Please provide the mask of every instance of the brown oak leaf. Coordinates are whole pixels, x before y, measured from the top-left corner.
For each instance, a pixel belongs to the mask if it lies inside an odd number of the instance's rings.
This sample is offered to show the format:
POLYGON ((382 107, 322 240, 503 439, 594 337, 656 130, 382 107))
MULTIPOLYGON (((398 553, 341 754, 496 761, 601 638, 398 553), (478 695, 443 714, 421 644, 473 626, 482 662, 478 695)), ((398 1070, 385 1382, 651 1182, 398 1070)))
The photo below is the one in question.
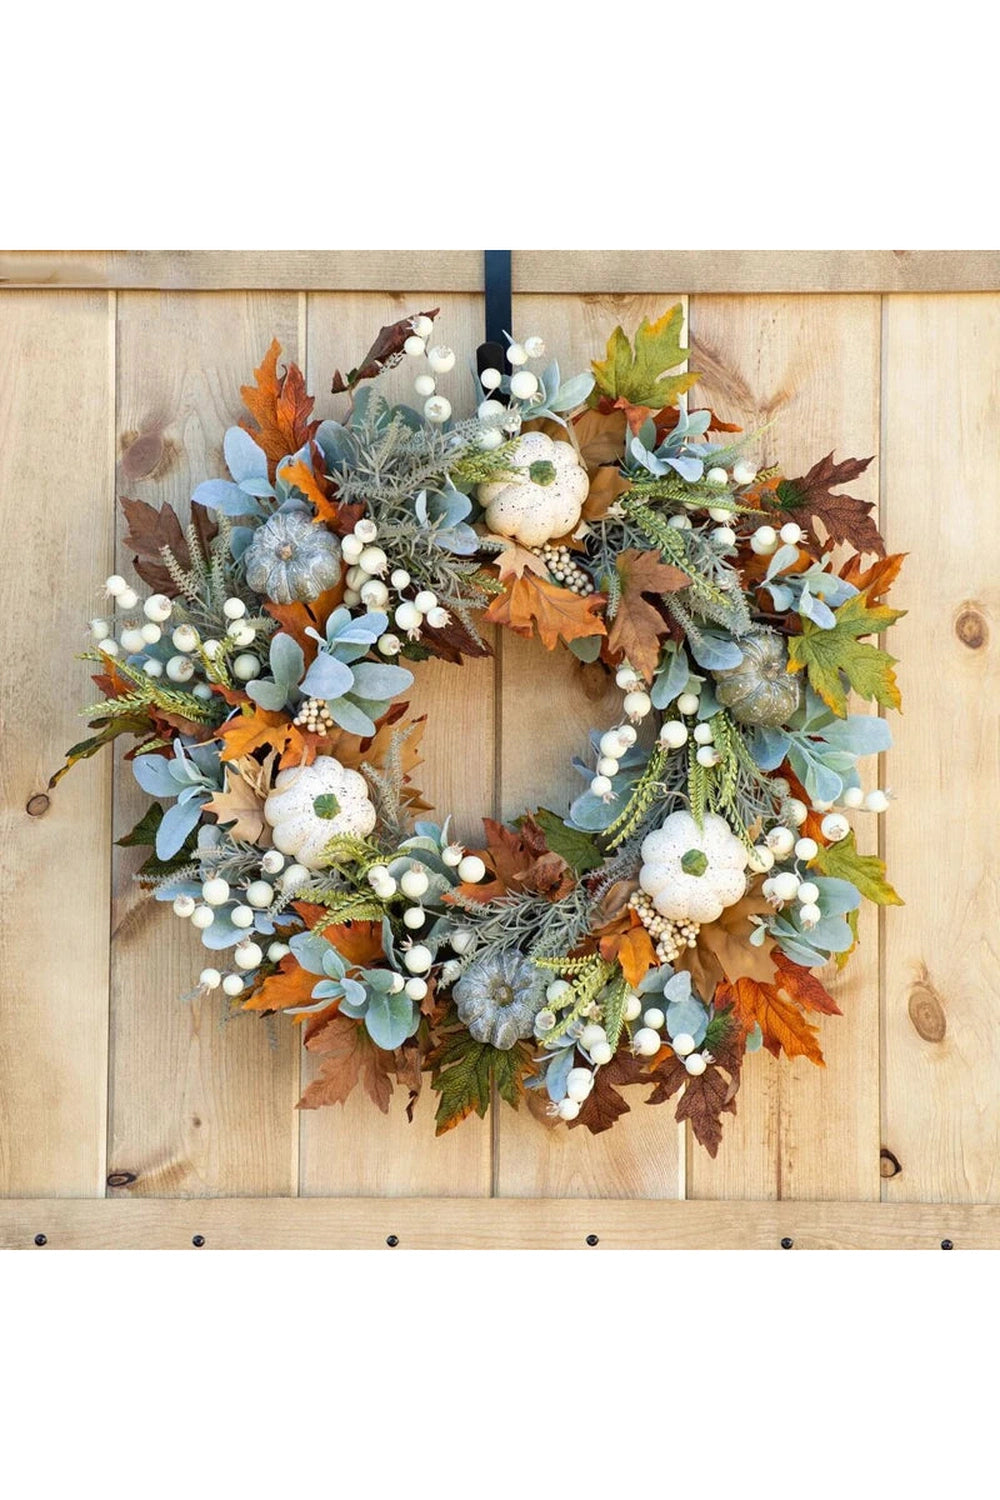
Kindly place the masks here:
POLYGON ((311 1109, 344 1102, 360 1080, 371 1099, 384 1114, 388 1112, 393 1090, 391 1071, 395 1066, 394 1054, 385 1052, 373 1043, 361 1022, 334 1014, 306 1042, 307 1049, 323 1058, 318 1075, 306 1088, 297 1108, 311 1109))
POLYGON ((873 458, 849 459, 835 464, 832 452, 812 467, 805 476, 789 480, 778 487, 783 509, 803 527, 817 546, 821 544, 814 527, 815 520, 822 522, 831 543, 848 543, 861 553, 873 553, 885 557, 885 544, 871 515, 875 503, 844 495, 834 495, 831 490, 836 486, 852 482, 867 469, 873 458))
POLYGON ((218 730, 217 735, 224 742, 220 757, 224 761, 231 761, 248 755, 258 749, 274 749, 280 754, 282 767, 300 764, 309 764, 315 759, 318 737, 304 733, 282 712, 275 712, 256 707, 252 713, 243 713, 230 720, 218 730))
POLYGON ((611 1128, 624 1113, 630 1112, 630 1106, 618 1091, 621 1086, 647 1081, 648 1077, 640 1060, 627 1051, 619 1050, 607 1064, 597 1069, 594 1076, 594 1085, 575 1119, 569 1122, 569 1127, 584 1126, 595 1135, 611 1128))
POLYGON ((435 320, 440 310, 436 308, 423 313, 411 315, 391 325, 384 325, 359 366, 343 376, 339 370, 335 371, 331 387, 332 394, 340 394, 351 390, 362 381, 376 378, 382 372, 398 363, 403 356, 404 344, 413 332, 413 324, 417 315, 435 320))
POLYGON ((646 1102, 651 1105, 665 1102, 683 1088, 675 1114, 678 1123, 689 1119, 696 1138, 714 1159, 722 1138, 722 1113, 736 1113, 735 1097, 738 1091, 744 1051, 743 1040, 739 1027, 733 1026, 726 1038, 713 1054, 713 1061, 700 1076, 693 1077, 688 1074, 682 1060, 670 1051, 652 1065, 649 1075, 657 1084, 646 1102))
MULTIPOLYGON (((263 809, 266 792, 262 795, 258 788, 256 774, 262 767, 250 756, 225 766, 226 789, 215 793, 204 806, 202 811, 212 813, 221 825, 231 825, 228 832, 232 838, 268 848, 272 842, 270 828, 264 818, 263 809)), ((273 764, 273 754, 267 758, 273 764)))
MULTIPOLYGON (((120 503, 128 523, 128 530, 122 542, 123 546, 133 552, 133 567, 138 576, 153 589, 172 599, 180 592, 161 556, 161 548, 168 547, 182 569, 189 570, 192 561, 187 540, 180 522, 172 506, 166 503, 158 509, 144 501, 121 497, 120 503)), ((217 533, 218 525, 200 505, 192 505, 192 520, 204 552, 217 533)))
POLYGON ((312 636, 306 634, 307 628, 312 627, 322 636, 330 614, 342 602, 346 582, 342 579, 338 584, 309 602, 296 601, 286 604, 280 604, 269 601, 264 603, 264 610, 278 621, 284 631, 295 639, 303 650, 306 666, 310 665, 318 650, 318 644, 312 636))
POLYGON ((623 475, 616 466, 607 465, 598 469, 592 478, 582 514, 583 518, 588 521, 600 520, 607 515, 610 509, 621 496, 631 490, 632 482, 623 475))
POLYGON ((608 635, 608 648, 615 655, 625 658, 648 684, 652 681, 659 656, 661 639, 669 632, 669 621, 643 596, 648 594, 661 597, 690 585, 690 577, 680 569, 663 562, 658 552, 629 549, 619 555, 616 565, 622 584, 621 598, 608 635))
POLYGON ((483 819, 487 846, 477 851, 492 878, 484 883, 463 883, 457 888, 466 898, 483 903, 493 901, 511 892, 533 891, 551 901, 560 900, 574 888, 576 880, 566 860, 549 850, 542 831, 531 817, 523 819, 521 830, 517 832, 492 819, 483 819))
POLYGON ((577 639, 607 635, 604 622, 599 613, 605 602, 603 596, 596 594, 585 597, 532 575, 526 574, 519 578, 505 580, 504 593, 495 597, 482 617, 489 622, 505 626, 530 639, 535 630, 547 649, 554 650, 560 639, 567 643, 577 639))

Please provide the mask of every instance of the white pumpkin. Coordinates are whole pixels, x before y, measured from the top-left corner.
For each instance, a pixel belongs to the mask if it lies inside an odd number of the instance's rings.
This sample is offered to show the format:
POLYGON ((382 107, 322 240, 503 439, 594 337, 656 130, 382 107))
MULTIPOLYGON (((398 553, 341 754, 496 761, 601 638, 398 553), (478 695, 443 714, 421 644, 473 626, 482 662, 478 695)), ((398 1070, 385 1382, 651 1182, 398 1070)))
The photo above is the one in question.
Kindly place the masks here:
POLYGON ((342 834, 364 837, 374 831, 376 812, 363 777, 356 771, 345 768, 332 756, 319 756, 311 765, 289 768, 278 773, 275 790, 266 798, 263 816, 272 829, 274 847, 309 869, 323 868, 323 851, 334 836, 342 834))
POLYGON ((675 920, 687 920, 703 924, 717 920, 725 908, 738 902, 745 895, 747 881, 745 872, 748 852, 723 818, 711 813, 706 813, 700 830, 691 813, 682 811, 671 814, 660 828, 650 833, 643 842, 641 852, 643 862, 639 876, 640 886, 651 898, 656 909, 662 916, 675 920))
POLYGON ((485 509, 486 525, 496 534, 514 539, 525 547, 537 547, 552 539, 573 531, 578 524, 589 489, 589 477, 571 443, 554 441, 543 433, 531 432, 520 437, 513 451, 510 466, 512 476, 483 483, 478 488, 478 499, 485 509))

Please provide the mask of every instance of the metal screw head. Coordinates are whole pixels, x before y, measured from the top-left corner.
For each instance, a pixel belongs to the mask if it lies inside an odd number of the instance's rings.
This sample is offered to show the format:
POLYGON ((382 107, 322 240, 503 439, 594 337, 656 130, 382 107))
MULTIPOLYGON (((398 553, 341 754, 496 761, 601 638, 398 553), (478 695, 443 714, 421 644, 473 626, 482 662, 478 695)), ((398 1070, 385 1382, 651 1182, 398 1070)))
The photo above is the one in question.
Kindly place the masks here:
POLYGON ((953 1241, 948 1238, 941 1240, 940 1249, 949 1251, 954 1248, 953 1241))
POLYGON ((793 1248, 794 1242, 791 1237, 786 1236, 781 1239, 780 1244, 782 1249, 789 1250, 793 1248))
POLYGON ((398 1236, 394 1234, 391 1234, 386 1237, 386 1243, 388 1247, 394 1248, 399 1245, 399 1240, 398 1236))
POLYGON ((598 1245, 599 1241, 599 1237, 594 1233, 586 1235, 586 1244, 591 1247, 598 1245))
POLYGON ((200 1234, 195 1234, 192 1238, 192 1245, 200 1249, 205 1243, 205 1237, 200 1234))
POLYGON ((37 1233, 34 1238, 34 1244, 40 1247, 46 1245, 47 1241, 47 1236, 43 1233, 37 1233))

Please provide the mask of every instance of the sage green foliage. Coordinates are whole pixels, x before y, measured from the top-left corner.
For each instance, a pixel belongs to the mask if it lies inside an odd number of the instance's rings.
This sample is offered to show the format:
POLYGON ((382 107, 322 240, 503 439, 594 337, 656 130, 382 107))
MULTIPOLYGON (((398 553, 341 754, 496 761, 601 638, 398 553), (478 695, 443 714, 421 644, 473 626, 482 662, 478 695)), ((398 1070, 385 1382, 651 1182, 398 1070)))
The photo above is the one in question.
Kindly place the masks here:
POLYGON ((194 829, 188 836, 176 854, 165 860, 160 859, 155 852, 156 835, 164 815, 164 810, 160 802, 154 801, 130 831, 114 842, 121 847, 150 847, 153 851, 137 872, 138 877, 153 881, 176 874, 191 862, 196 850, 197 833, 194 829))
MULTIPOLYGON (((595 840, 587 833, 571 828, 555 813, 548 809, 540 808, 533 815, 535 821, 544 833, 548 847, 552 852, 561 856, 576 874, 582 875, 599 868, 603 863, 603 856, 595 840)), ((525 820, 520 819, 518 826, 525 820)))

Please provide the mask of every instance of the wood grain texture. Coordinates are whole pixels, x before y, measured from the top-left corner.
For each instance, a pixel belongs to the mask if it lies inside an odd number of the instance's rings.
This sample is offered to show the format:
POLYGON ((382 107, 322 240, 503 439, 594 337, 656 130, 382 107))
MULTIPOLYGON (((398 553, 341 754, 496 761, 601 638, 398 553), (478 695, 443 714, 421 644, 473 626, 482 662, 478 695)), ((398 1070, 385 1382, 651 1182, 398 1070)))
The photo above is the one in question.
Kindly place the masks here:
POLYGON ((890 912, 885 929, 884 1139, 903 1169, 883 1186, 889 1200, 1000 1201, 1000 966, 997 944, 1000 916, 995 830, 1000 791, 1000 547, 996 495, 1000 456, 1000 297, 888 298, 885 325, 885 505, 893 549, 910 552, 898 590, 909 616, 890 633, 889 649, 901 656, 899 676, 905 709, 887 779, 900 798, 884 817, 884 851, 908 905, 890 912))
MULTIPOLYGON (((242 1015, 223 1025, 227 1005, 220 994, 184 1002, 209 958, 192 928, 143 895, 131 878, 143 851, 115 850, 112 962, 112 1085, 109 1171, 113 1182, 133 1178, 119 1190, 131 1196, 263 1195, 297 1190, 298 1039, 289 1027, 242 1015)), ((204 478, 223 475, 222 434, 242 413, 240 390, 276 335, 291 359, 297 352, 299 299, 293 295, 227 294, 173 294, 121 293, 118 322, 118 492, 158 505, 169 501, 186 517, 191 490, 204 478)), ((127 764, 118 760, 115 779, 115 838, 131 828, 150 800, 138 788, 127 764)), ((121 552, 118 565, 127 575, 131 559, 121 552)))
MULTIPOLYGON (((438 1140, 433 1137, 436 1100, 426 1077, 411 1125, 404 1112, 406 1098, 398 1090, 386 1119, 358 1089, 345 1104, 301 1113, 301 1192, 314 1195, 488 1194, 491 1180, 490 1123, 472 1119, 438 1140)), ((457 837, 479 843, 481 817, 494 811, 495 667, 493 657, 455 665, 436 661, 416 663, 410 700, 414 713, 426 713, 428 720, 422 743, 424 761, 415 778, 439 819, 452 814, 457 837)), ((481 342, 482 304, 480 296, 420 292, 356 294, 312 294, 308 300, 308 378, 320 415, 343 417, 347 398, 328 395, 333 371, 357 366, 381 326, 440 305, 434 342, 453 346, 460 356, 451 374, 440 378, 438 389, 452 401, 456 416, 470 413, 474 392, 464 356, 481 342)), ((407 358, 379 382, 388 399, 418 403, 411 381, 427 364, 407 358)), ((304 1057, 304 1080, 313 1075, 313 1059, 304 1057)))
MULTIPOLYGON (((573 755, 589 760, 588 731, 620 722, 622 695, 610 673, 600 663, 584 666, 564 646, 548 653, 538 640, 527 641, 507 632, 502 642, 501 807, 506 820, 543 805, 564 816, 572 799, 586 786, 571 766, 573 755)), ((643 1089, 626 1090, 631 1112, 610 1131, 593 1137, 584 1128, 548 1130, 523 1107, 516 1113, 502 1106, 498 1119, 497 1192, 506 1196, 672 1197, 678 1195, 680 1134, 671 1107, 646 1107, 643 1089)), ((681 298, 668 292, 649 297, 514 297, 514 321, 519 338, 539 333, 559 360, 564 377, 589 368, 591 360, 603 356, 607 339, 618 322, 632 331, 645 315, 653 320, 681 298)))
MULTIPOLYGON (((519 250, 513 252, 514 291, 556 294, 647 293, 663 286, 683 286, 692 294, 943 292, 989 291, 1000 288, 1000 251, 987 250, 519 250)), ((473 293, 482 287, 482 251, 472 250, 402 250, 287 250, 0 251, 0 288, 40 288, 95 287, 156 290, 274 290, 405 291, 414 286, 473 293)))
POLYGON ((198 1252, 245 1249, 462 1250, 532 1249, 579 1250, 595 1256, 610 1250, 940 1250, 947 1241, 955 1250, 1000 1249, 1000 1207, 966 1204, 645 1202, 628 1199, 451 1198, 397 1198, 384 1203, 370 1198, 213 1199, 192 1202, 146 1199, 132 1201, 0 1200, 0 1249, 26 1249, 44 1255, 60 1249, 185 1249, 198 1252))
MULTIPOLYGON (((753 1198, 879 1198, 879 1058, 878 921, 871 907, 862 914, 861 946, 841 976, 823 976, 846 1015, 824 1019, 820 1035, 827 1066, 819 1070, 802 1058, 778 1063, 760 1053, 746 1061, 736 1120, 726 1119, 723 1143, 714 1162, 692 1142, 688 1153, 688 1193, 690 1197, 753 1198)), ((764 465, 780 461, 787 474, 802 473, 833 447, 839 457, 866 457, 879 451, 879 402, 880 305, 877 297, 691 299, 692 365, 706 377, 691 393, 691 403, 702 402, 750 432, 770 424, 748 451, 764 465)), ((851 491, 870 501, 878 498, 878 457, 851 491)), ((874 848, 874 818, 863 814, 858 820, 859 848, 874 848)))
POLYGON ((114 293, 0 294, 0 501, 3 517, 2 614, 5 626, 5 666, 0 678, 0 788, 2 792, 2 923, 0 927, 0 1193, 88 1195, 103 1192, 106 1153, 108 925, 112 766, 107 758, 84 763, 49 793, 45 787, 70 746, 87 736, 77 709, 97 695, 75 653, 92 645, 85 621, 101 609, 94 587, 109 573, 112 558, 111 483, 114 399, 114 293))

